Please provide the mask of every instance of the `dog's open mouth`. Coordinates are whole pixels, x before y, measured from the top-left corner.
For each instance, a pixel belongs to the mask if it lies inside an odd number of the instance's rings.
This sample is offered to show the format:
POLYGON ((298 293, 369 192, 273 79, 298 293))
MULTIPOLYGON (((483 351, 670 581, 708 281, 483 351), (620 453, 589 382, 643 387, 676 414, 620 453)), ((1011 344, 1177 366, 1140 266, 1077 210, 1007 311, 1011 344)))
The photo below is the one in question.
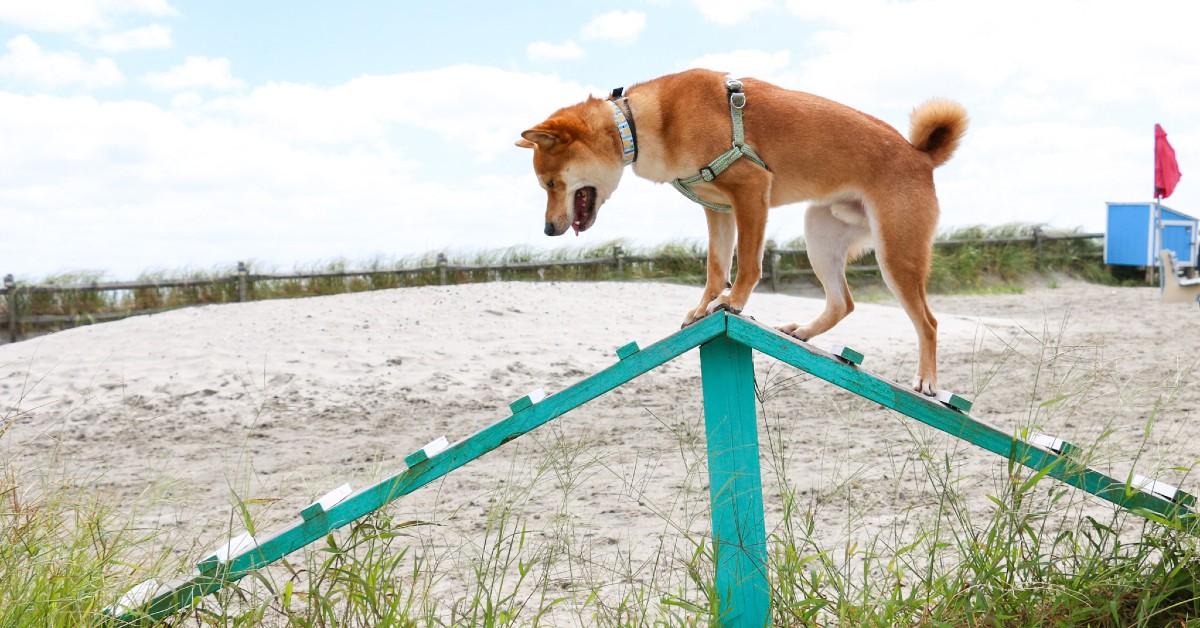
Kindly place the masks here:
POLYGON ((596 187, 586 186, 575 191, 573 199, 574 207, 574 220, 571 225, 577 235, 591 227, 595 220, 596 216, 596 187))

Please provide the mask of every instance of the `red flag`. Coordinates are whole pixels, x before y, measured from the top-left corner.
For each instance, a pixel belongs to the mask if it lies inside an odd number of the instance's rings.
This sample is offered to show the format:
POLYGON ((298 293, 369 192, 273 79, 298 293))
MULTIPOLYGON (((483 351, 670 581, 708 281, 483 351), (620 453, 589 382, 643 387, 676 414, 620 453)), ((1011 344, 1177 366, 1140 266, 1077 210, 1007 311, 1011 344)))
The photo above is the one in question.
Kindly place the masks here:
POLYGON ((1172 194, 1181 176, 1174 150, 1168 141, 1166 133, 1160 125, 1156 123, 1155 128, 1155 197, 1160 198, 1167 198, 1172 194))

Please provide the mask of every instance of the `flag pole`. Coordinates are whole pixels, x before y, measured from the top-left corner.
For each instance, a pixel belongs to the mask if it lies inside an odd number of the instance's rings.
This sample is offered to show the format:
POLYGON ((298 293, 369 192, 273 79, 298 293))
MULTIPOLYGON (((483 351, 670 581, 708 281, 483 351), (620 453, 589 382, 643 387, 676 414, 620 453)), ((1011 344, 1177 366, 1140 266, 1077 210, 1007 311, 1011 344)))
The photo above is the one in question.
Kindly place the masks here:
POLYGON ((1158 185, 1158 141, 1157 130, 1158 126, 1156 123, 1155 132, 1155 141, 1153 153, 1154 167, 1152 171, 1153 175, 1154 202, 1151 219, 1151 248, 1149 252, 1151 256, 1150 263, 1147 268, 1145 280, 1147 284, 1154 285, 1154 273, 1159 261, 1158 251, 1160 247, 1159 242, 1160 233, 1161 197, 1158 185))
POLYGON ((1155 283, 1155 270, 1158 266, 1159 262, 1159 255, 1161 232, 1161 197, 1157 192, 1157 186, 1151 219, 1152 238, 1151 243, 1151 262, 1147 269, 1146 276, 1146 283, 1151 284, 1155 283))
POLYGON ((1154 206, 1150 214, 1150 264, 1146 268, 1146 283, 1154 284, 1154 269, 1158 264, 1158 204, 1163 200, 1158 194, 1158 125, 1154 125, 1154 167, 1151 172, 1153 177, 1154 197, 1154 206))

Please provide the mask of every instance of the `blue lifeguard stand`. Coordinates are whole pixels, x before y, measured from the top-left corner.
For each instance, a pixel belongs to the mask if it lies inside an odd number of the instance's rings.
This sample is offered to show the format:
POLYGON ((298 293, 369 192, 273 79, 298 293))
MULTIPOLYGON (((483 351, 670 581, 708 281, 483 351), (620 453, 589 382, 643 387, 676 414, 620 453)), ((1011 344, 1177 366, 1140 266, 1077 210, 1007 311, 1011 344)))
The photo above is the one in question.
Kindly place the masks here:
POLYGON ((1111 265, 1151 268, 1159 266, 1159 252, 1164 249, 1174 251, 1177 267, 1195 268, 1197 263, 1198 232, 1200 232, 1200 219, 1172 209, 1156 202, 1138 202, 1126 203, 1108 202, 1107 207, 1107 224, 1104 255, 1105 263, 1111 265))

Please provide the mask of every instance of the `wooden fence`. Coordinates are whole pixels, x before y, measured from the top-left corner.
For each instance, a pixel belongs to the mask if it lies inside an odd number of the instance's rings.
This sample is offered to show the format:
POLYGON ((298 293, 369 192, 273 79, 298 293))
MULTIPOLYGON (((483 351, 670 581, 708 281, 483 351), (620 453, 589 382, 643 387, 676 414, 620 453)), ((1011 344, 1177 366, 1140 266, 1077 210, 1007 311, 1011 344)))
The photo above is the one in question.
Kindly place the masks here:
MULTIPOLYGON (((357 278, 420 278, 419 284, 441 285, 477 282, 481 272, 487 281, 502 279, 507 272, 532 271, 539 273, 552 269, 579 268, 609 268, 620 278, 630 266, 640 264, 654 265, 681 261, 679 256, 642 256, 626 255, 621 246, 615 246, 609 256, 580 259, 552 260, 475 265, 450 263, 445 254, 439 254, 434 265, 408 268, 309 272, 279 274, 251 273, 245 262, 238 262, 236 272, 224 277, 151 281, 125 281, 62 285, 54 284, 18 284, 11 274, 4 277, 2 294, 6 308, 2 322, 10 343, 19 340, 24 328, 75 326, 161 312, 203 303, 190 303, 160 307, 60 314, 22 314, 21 301, 39 295, 59 295, 79 293, 153 291, 165 289, 225 289, 233 292, 233 302, 254 301, 252 287, 255 282, 278 281, 303 281, 357 278)), ((1103 233, 1079 233, 1052 235, 1036 228, 1030 237, 937 240, 935 247, 974 245, 1000 246, 1017 244, 1032 245, 1039 268, 1043 242, 1103 239, 1103 233)), ((764 256, 762 282, 773 291, 777 291, 781 282, 790 277, 815 275, 813 270, 797 262, 790 268, 785 268, 780 259, 789 256, 807 261, 806 249, 768 248, 764 256)), ((878 265, 850 265, 846 271, 853 273, 874 273, 879 271, 878 265)), ((703 262, 703 255, 689 259, 703 262)))

